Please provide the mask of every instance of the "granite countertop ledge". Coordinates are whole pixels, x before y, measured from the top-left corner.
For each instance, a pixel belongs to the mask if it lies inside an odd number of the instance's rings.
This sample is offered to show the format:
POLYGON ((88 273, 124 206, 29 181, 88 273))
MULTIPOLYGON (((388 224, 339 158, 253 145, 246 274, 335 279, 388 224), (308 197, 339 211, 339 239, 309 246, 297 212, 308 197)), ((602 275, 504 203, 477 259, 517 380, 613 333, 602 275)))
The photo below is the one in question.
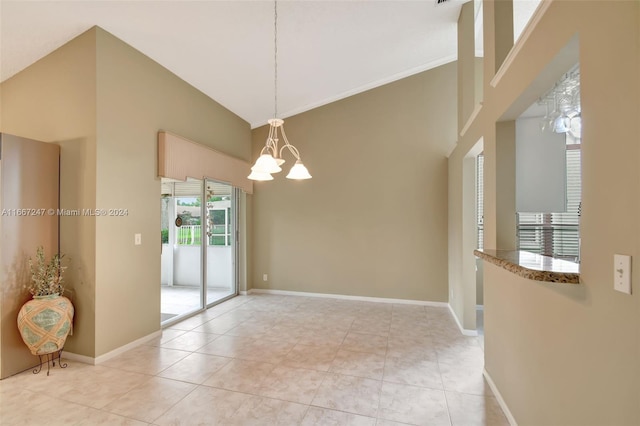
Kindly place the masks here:
POLYGON ((497 250, 484 249, 482 250, 475 250, 474 254, 483 260, 498 266, 519 276, 532 280, 557 283, 570 284, 580 284, 579 264, 564 260, 525 251, 497 250))

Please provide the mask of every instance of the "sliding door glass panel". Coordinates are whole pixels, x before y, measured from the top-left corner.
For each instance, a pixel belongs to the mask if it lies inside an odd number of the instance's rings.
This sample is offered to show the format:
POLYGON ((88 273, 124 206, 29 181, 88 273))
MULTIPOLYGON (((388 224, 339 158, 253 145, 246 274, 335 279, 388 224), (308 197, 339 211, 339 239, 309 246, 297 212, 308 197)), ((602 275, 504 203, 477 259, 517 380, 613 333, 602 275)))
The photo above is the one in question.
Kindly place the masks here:
POLYGON ((161 204, 162 208, 161 225, 162 248, 161 263, 161 322, 171 321, 190 314, 203 308, 202 235, 203 222, 202 217, 202 195, 203 181, 190 179, 185 182, 171 182, 163 179, 161 204))
POLYGON ((236 200, 234 188, 230 185, 210 180, 206 180, 206 213, 206 272, 207 296, 206 303, 209 305, 233 296, 237 294, 236 277, 235 268, 236 236, 236 200))

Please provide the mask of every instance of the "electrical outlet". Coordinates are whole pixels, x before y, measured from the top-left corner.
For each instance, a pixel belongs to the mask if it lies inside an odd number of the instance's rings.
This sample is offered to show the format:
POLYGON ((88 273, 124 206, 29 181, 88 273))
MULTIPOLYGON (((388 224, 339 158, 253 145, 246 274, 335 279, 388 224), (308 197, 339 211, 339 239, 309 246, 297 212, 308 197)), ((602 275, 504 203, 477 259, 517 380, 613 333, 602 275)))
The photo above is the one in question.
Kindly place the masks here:
POLYGON ((631 256, 615 254, 614 257, 614 289, 623 293, 631 294, 631 256))
POLYGON ((264 282, 268 281, 268 276, 267 274, 263 274, 263 281, 266 281, 264 282))
POLYGON ((134 235, 134 244, 137 245, 141 245, 141 234, 137 233, 135 234, 134 235))

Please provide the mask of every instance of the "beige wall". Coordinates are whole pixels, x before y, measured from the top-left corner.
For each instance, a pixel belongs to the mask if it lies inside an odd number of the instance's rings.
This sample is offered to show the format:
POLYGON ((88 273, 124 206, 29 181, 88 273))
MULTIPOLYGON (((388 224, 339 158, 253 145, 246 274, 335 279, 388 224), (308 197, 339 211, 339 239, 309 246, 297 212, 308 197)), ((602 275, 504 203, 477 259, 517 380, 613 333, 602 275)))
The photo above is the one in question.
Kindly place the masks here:
POLYGON ((76 319, 74 333, 65 349, 94 358, 160 329, 160 182, 156 176, 156 158, 157 130, 164 129, 246 160, 251 158, 251 132, 248 124, 159 65, 99 28, 87 32, 2 84, 2 130, 46 141, 58 141, 61 146, 61 206, 67 208, 128 209, 125 217, 63 218, 61 226, 61 248, 72 260, 68 282, 75 292, 76 319), (135 233, 142 233, 142 246, 133 245, 135 233))
POLYGON ((163 129, 245 160, 250 160, 250 127, 247 123, 148 58, 103 30, 97 28, 97 75, 98 127, 96 205, 100 208, 129 208, 129 214, 125 217, 101 218, 96 221, 96 354, 100 355, 159 329, 160 307, 160 182, 156 177, 157 153, 157 130, 163 129), (135 233, 141 233, 143 244, 138 246, 133 245, 135 233))
MULTIPOLYGON (((476 284, 474 279, 476 268, 472 251, 477 247, 475 187, 475 157, 483 151, 483 143, 478 141, 473 148, 464 153, 464 158, 459 161, 449 161, 448 187, 449 195, 448 217, 449 221, 448 267, 449 301, 451 307, 456 314, 463 328, 473 334, 476 328, 476 284)), ((482 92, 482 75, 483 59, 475 57, 475 36, 476 32, 473 5, 470 1, 464 5, 458 20, 458 62, 458 132, 466 131, 466 126, 481 101, 479 96, 482 92)))
MULTIPOLYGON (((253 287, 257 288, 447 302, 447 151, 455 139, 456 119, 456 63, 451 63, 287 119, 284 123, 288 138, 300 151, 313 179, 306 181, 290 181, 284 177, 293 163, 290 158, 274 181, 255 183, 253 199, 253 287), (270 281, 264 282, 261 276, 266 273, 270 281)), ((265 142, 267 127, 262 127, 253 131, 254 159, 265 142)))
MULTIPOLYGON (((494 248, 501 223, 497 177, 501 166, 496 149, 496 122, 511 119, 509 108, 523 97, 531 99, 533 83, 574 35, 578 33, 583 115, 583 203, 581 223, 582 249, 581 284, 576 286, 548 284, 526 280, 491 265, 484 267, 485 337, 485 367, 519 425, 631 425, 640 423, 640 304, 638 295, 624 295, 613 290, 612 275, 613 254, 618 253, 640 256, 638 227, 640 182, 639 159, 640 53, 639 49, 640 3, 635 1, 607 2, 553 1, 494 88, 489 85, 493 72, 485 76, 483 109, 449 159, 450 170, 461 171, 464 158, 478 139, 484 137, 485 146, 485 228, 487 248, 494 248)), ((495 53, 494 28, 493 2, 485 2, 485 72, 492 67, 489 60, 501 55, 495 53)), ((450 216, 459 216, 462 202, 450 205, 450 216)), ((454 228, 450 234, 450 244, 461 247, 454 228)), ((449 198, 462 199, 459 189, 453 185, 449 198)), ((635 267, 631 279, 640 284, 640 271, 635 267)), ((459 258, 449 259, 455 263, 468 254, 460 250, 459 258)))
MULTIPOLYGON (((96 139, 96 70, 95 33, 90 31, 78 37, 1 84, 1 101, 2 131, 38 140, 57 143, 61 146, 60 161, 60 206, 64 209, 95 208, 96 139)), ((71 260, 65 275, 75 308, 74 334, 68 338, 65 349, 71 352, 93 356, 95 343, 95 219, 91 217, 60 217, 60 249, 71 260)))

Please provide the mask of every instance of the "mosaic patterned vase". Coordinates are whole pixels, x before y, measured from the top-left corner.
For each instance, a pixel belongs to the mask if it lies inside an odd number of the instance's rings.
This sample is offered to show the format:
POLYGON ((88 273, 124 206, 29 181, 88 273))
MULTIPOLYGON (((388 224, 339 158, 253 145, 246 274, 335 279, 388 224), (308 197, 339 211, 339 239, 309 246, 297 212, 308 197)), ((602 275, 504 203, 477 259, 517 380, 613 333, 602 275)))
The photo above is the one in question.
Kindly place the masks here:
POLYGON ((72 333, 72 325, 74 310, 72 303, 66 297, 57 295, 49 295, 47 296, 37 296, 23 305, 19 312, 17 322, 21 337, 33 355, 43 355, 61 350, 64 346, 67 336, 72 333))

